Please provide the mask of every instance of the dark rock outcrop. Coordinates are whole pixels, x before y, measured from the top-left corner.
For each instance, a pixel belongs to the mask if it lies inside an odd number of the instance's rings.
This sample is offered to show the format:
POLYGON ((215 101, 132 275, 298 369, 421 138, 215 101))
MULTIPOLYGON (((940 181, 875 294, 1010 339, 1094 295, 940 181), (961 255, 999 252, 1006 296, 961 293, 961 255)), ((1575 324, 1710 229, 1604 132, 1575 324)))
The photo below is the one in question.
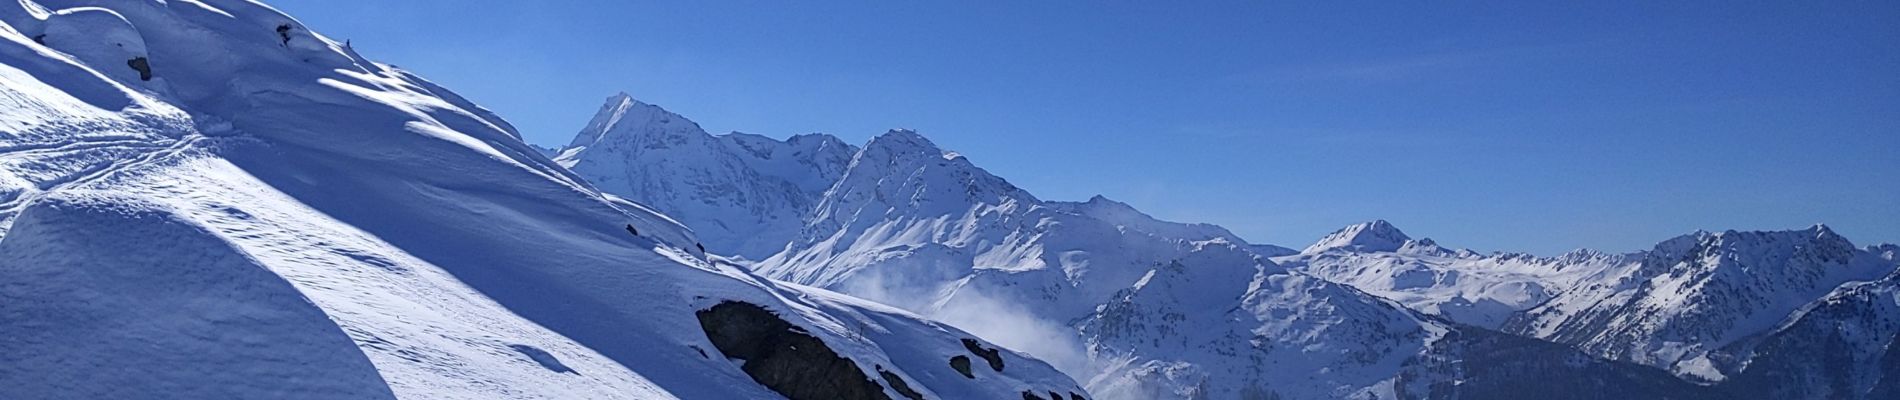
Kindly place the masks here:
POLYGON ((971 353, 986 360, 994 371, 1001 372, 1004 368, 1003 361, 1000 355, 1000 350, 993 348, 984 348, 981 343, 973 339, 967 338, 962 338, 961 342, 971 353))
POLYGON ((136 71, 140 74, 140 79, 144 81, 150 81, 153 76, 147 57, 135 57, 127 61, 128 66, 136 71))
POLYGON ((971 360, 966 356, 953 356, 949 361, 950 366, 959 373, 970 379, 975 379, 971 367, 971 360))
POLYGON ((880 375, 892 389, 909 400, 924 400, 924 396, 909 386, 907 381, 904 380, 896 374, 885 370, 881 365, 876 367, 876 370, 880 375))
POLYGON ((762 385, 792 400, 891 400, 880 385, 865 375, 855 363, 839 355, 818 338, 760 306, 743 302, 727 301, 696 313, 702 328, 716 349, 729 358, 743 360, 742 370, 762 385))

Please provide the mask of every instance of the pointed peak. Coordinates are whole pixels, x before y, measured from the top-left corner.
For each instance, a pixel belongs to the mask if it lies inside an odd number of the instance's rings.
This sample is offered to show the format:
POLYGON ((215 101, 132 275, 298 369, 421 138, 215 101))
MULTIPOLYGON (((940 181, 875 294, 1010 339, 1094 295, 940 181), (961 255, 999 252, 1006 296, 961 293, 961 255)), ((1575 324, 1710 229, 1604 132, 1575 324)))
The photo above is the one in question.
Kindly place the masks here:
POLYGON ((609 105, 614 105, 638 102, 628 93, 624 91, 620 91, 613 95, 608 97, 605 103, 609 105))
POLYGON ((571 148, 589 146, 604 140, 615 141, 654 141, 660 143, 676 144, 692 138, 711 138, 696 123, 656 105, 638 101, 624 91, 608 97, 596 114, 567 147, 571 148), (609 140, 610 136, 623 138, 609 140), (622 132, 613 135, 609 132, 622 132))
POLYGON ((1108 212, 1126 214, 1130 213, 1139 214, 1145 217, 1147 214, 1140 212, 1129 204, 1114 200, 1098 194, 1091 197, 1084 202, 1067 204, 1074 204, 1075 210, 1086 213, 1101 213, 1108 212))
POLYGON ((1312 254, 1334 249, 1343 249, 1351 251, 1382 252, 1396 251, 1412 239, 1386 220, 1374 220, 1347 226, 1332 233, 1305 249, 1302 253, 1312 254))
POLYGON ((908 129, 893 129, 875 137, 865 145, 865 150, 878 149, 895 153, 926 154, 937 156, 943 155, 944 151, 938 147, 931 141, 915 131, 908 129))
POLYGON ((1822 238, 1839 237, 1841 236, 1825 224, 1817 223, 1809 228, 1808 230, 1814 233, 1817 238, 1822 238))
POLYGON ((1114 205, 1127 207, 1126 203, 1121 202, 1107 198, 1103 195, 1098 194, 1089 198, 1085 203, 1096 205, 1114 205))
POLYGON ((1809 235, 1813 238, 1814 242, 1831 248, 1851 250, 1855 247, 1850 240, 1836 232, 1824 224, 1816 224, 1808 229, 1809 235))

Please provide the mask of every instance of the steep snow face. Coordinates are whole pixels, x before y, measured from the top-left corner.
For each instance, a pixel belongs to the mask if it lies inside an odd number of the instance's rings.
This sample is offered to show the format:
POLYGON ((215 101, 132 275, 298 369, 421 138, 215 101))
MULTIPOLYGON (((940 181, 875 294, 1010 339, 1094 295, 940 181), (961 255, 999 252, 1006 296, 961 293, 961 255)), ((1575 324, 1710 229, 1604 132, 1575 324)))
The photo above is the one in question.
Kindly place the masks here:
POLYGON ((650 206, 675 217, 695 231, 710 251, 757 260, 782 250, 802 225, 802 216, 842 173, 856 149, 829 135, 798 135, 784 141, 739 132, 713 137, 692 121, 654 105, 642 103, 623 93, 610 97, 595 116, 568 146, 559 151, 555 161, 583 176, 604 191, 650 206))
POLYGON ((1847 283, 1872 280, 1895 270, 1893 262, 1858 248, 1826 227, 1818 225, 1801 231, 1696 233, 1662 242, 1646 254, 1639 268, 1573 288, 1507 326, 1507 330, 1576 346, 1603 356, 1661 367, 1690 378, 1718 381, 1735 370, 1748 354, 1724 354, 1717 350, 1754 339, 1789 319, 1797 310, 1847 283))
POLYGON ((930 398, 1012 398, 1025 390, 1082 392, 1076 383, 1041 362, 1004 351, 1010 369, 967 379, 949 370, 946 359, 966 353, 967 333, 896 310, 815 289, 777 284, 692 250, 693 232, 644 207, 598 191, 523 143, 504 121, 439 87, 390 66, 369 62, 267 6, 245 1, 25 1, 0 3, 0 224, 0 388, 0 398, 123 398, 159 393, 206 398, 665 398, 714 399, 775 397, 711 346, 694 313, 724 301, 755 303, 820 340, 895 399, 897 381, 930 398))
POLYGON ((1348 226, 1332 233, 1303 250, 1302 253, 1316 253, 1334 249, 1343 249, 1361 251, 1396 251, 1411 238, 1384 220, 1375 221, 1348 226))

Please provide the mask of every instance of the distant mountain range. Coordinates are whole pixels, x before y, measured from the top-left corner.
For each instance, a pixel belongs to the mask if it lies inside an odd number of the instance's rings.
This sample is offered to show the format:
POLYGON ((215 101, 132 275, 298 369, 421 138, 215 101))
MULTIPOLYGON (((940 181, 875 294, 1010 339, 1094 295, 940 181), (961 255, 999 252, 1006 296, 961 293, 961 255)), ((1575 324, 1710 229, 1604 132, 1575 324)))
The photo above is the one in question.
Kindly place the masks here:
POLYGON ((1900 359, 1887 358, 1899 329, 1895 245, 1858 248, 1823 226, 1784 232, 1699 232, 1664 241, 1651 250, 1621 255, 1581 250, 1555 257, 1472 252, 1410 237, 1384 220, 1348 226, 1300 250, 1246 242, 1220 226, 1159 221, 1126 204, 1098 196, 1082 202, 1045 201, 911 131, 894 129, 856 148, 828 135, 801 135, 782 141, 741 133, 711 136, 686 118, 617 94, 555 160, 607 191, 678 217, 716 252, 773 279, 830 289, 919 312, 1053 363, 1103 399, 1192 398, 1222 399, 1425 398, 1758 398, 1887 398, 1900 378, 1900 359))
POLYGON ((892 130, 859 145, 820 133, 780 139, 741 133, 710 135, 689 119, 622 94, 611 97, 572 142, 558 149, 528 145, 506 120, 406 70, 369 60, 271 7, 247 0, 23 0, 0 3, 0 399, 92 398, 508 399, 1527 399, 1900 399, 1900 245, 1857 246, 1824 226, 1777 232, 1694 232, 1624 255, 1582 250, 1555 257, 1473 252, 1410 236, 1385 220, 1354 224, 1297 249, 1247 242, 1221 226, 1162 221, 1104 196, 1072 202, 1041 199, 912 130, 892 130))

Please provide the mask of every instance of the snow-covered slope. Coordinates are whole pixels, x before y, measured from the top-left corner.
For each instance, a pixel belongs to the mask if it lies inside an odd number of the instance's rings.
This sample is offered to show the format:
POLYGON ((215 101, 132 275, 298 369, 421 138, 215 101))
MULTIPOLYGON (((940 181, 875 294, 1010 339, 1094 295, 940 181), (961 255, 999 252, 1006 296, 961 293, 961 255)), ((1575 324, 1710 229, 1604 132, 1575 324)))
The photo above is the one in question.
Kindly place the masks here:
POLYGON ((1757 339, 1792 317, 1795 312, 1848 283, 1870 281, 1895 271, 1894 262, 1858 248, 1825 226, 1818 225, 1804 230, 1768 232, 1700 232, 1664 241, 1645 254, 1639 267, 1575 286, 1509 324, 1506 330, 1575 346, 1603 356, 1666 368, 1686 377, 1717 381, 1734 371, 1749 354, 1726 354, 1717 350, 1757 339))
POLYGON ((1332 281, 1349 285, 1381 297, 1395 300, 1417 311, 1446 318, 1459 323, 1495 329, 1519 312, 1545 304, 1554 296, 1581 282, 1597 282, 1638 267, 1641 255, 1613 255, 1587 250, 1577 250, 1558 257, 1540 257, 1519 253, 1480 254, 1467 250, 1453 250, 1442 248, 1430 239, 1412 239, 1384 220, 1348 226, 1326 237, 1300 254, 1274 257, 1275 261, 1294 269, 1332 281))
POLYGON ((1819 301, 1808 304, 1771 333, 1757 340, 1745 341, 1716 350, 1715 354, 1749 354, 1739 373, 1732 373, 1723 384, 1737 393, 1753 393, 1765 398, 1813 399, 1834 398, 1889 399, 1900 398, 1900 318, 1894 317, 1900 314, 1900 271, 1874 281, 1844 285, 1819 301))
POLYGON ((803 390, 807 398, 1016 398, 1022 393, 1083 392, 1073 381, 1040 362, 1004 350, 993 355, 1009 367, 965 377, 948 363, 995 345, 911 314, 817 289, 775 283, 693 251, 694 234, 664 215, 598 191, 519 140, 507 123, 447 91, 401 70, 368 61, 265 5, 235 0, 114 1, 50 0, 0 3, 0 233, 0 398, 772 398, 803 390))
POLYGON ((1395 251, 1412 239, 1383 219, 1375 221, 1348 226, 1332 233, 1301 251, 1307 254, 1339 249, 1357 251, 1395 251))
POLYGON ((757 267, 762 274, 794 282, 836 289, 959 322, 954 316, 993 314, 986 309, 1020 307, 1037 320, 1064 321, 1084 314, 1114 292, 1127 287, 1155 267, 1180 258, 1204 242, 1238 240, 1218 227, 1160 222, 1104 198, 1085 203, 1048 203, 972 164, 967 158, 942 150, 916 132, 898 130, 875 137, 852 160, 841 179, 821 199, 806 226, 785 251, 763 261, 757 267), (1168 236, 1188 232, 1188 237, 1168 236))
POLYGON ((610 98, 571 143, 559 151, 555 161, 586 177, 602 190, 652 207, 678 219, 697 232, 709 251, 758 260, 782 250, 805 221, 801 218, 837 179, 857 149, 829 135, 816 134, 795 136, 783 141, 740 132, 713 137, 686 118, 620 93, 610 98))
MULTIPOLYGON (((1190 398, 1297 399, 1410 397, 1434 394, 1429 384, 1478 377, 1454 366, 1456 356, 1471 352, 1461 339, 1478 334, 1450 335, 1465 328, 1441 323, 1347 286, 1286 269, 1259 256, 1251 246, 1218 226, 1158 221, 1123 204, 1098 197, 1082 203, 1045 202, 911 131, 892 131, 868 142, 817 206, 802 234, 785 251, 758 264, 761 274, 855 294, 923 313, 1056 363, 1099 396, 1110 399, 1190 398)), ((1555 363, 1525 376, 1576 376, 1570 389, 1611 385, 1618 377, 1668 374, 1624 363, 1555 363)), ((1687 396, 1703 389, 1651 384, 1633 387, 1676 391, 1609 391, 1637 396, 1687 396)), ((1559 359, 1591 359, 1554 344, 1543 352, 1559 359)), ((1400 235, 1387 224, 1364 237, 1400 235)), ((1486 375, 1504 387, 1515 379, 1486 375)), ((1345 235, 1343 243, 1367 243, 1345 235)))
POLYGON ((1132 399, 1192 398, 1235 398, 1244 399, 1395 398, 1395 384, 1406 360, 1419 355, 1449 329, 1354 290, 1267 264, 1238 264, 1191 259, 1159 267, 1100 306, 1079 326, 1100 371, 1090 378, 1089 388, 1103 398, 1132 399))
MULTIPOLYGON (((1801 230, 1770 232, 1699 232, 1664 241, 1648 251, 1613 256, 1583 249, 1557 257, 1504 254, 1481 255, 1465 250, 1445 250, 1424 239, 1377 247, 1314 246, 1322 250, 1273 258, 1287 267, 1395 300, 1415 310, 1461 323, 1496 329, 1579 348, 1591 355, 1662 368, 1691 381, 1715 385, 1728 394, 1777 393, 1776 398, 1863 398, 1885 376, 1877 354, 1884 354, 1895 331, 1892 322, 1900 317, 1885 294, 1897 265, 1889 245, 1858 249, 1825 225, 1801 230)), ((1342 233, 1367 231, 1364 226, 1387 225, 1385 237, 1406 237, 1386 224, 1371 223, 1341 229, 1342 233)), ((1321 243, 1339 242, 1335 233, 1321 243)))

